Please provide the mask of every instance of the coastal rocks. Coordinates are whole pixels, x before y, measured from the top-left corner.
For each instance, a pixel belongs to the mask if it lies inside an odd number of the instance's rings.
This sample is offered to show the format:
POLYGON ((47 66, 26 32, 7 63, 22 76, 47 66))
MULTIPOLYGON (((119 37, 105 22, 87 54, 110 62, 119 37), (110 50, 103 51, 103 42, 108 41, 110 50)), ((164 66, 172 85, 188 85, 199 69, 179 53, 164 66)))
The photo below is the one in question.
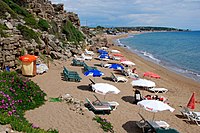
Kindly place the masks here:
POLYGON ((12 130, 12 127, 9 125, 0 125, 0 133, 20 133, 20 132, 12 130))
POLYGON ((13 26, 10 22, 6 22, 5 24, 8 28, 9 29, 13 29, 13 26))
POLYGON ((77 100, 79 99, 74 98, 69 94, 65 94, 61 96, 60 95, 60 99, 68 104, 70 107, 69 109, 73 111, 74 111, 79 114, 84 115, 84 111, 85 109, 83 101, 77 100))

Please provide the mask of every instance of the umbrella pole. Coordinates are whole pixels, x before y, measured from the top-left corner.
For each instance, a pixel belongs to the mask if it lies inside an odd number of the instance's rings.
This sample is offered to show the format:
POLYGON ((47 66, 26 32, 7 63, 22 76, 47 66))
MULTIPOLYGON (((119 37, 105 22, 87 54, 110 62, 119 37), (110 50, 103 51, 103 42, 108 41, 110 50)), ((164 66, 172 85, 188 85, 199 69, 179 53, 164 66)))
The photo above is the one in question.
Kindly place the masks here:
POLYGON ((155 113, 154 111, 153 120, 155 119, 155 113))

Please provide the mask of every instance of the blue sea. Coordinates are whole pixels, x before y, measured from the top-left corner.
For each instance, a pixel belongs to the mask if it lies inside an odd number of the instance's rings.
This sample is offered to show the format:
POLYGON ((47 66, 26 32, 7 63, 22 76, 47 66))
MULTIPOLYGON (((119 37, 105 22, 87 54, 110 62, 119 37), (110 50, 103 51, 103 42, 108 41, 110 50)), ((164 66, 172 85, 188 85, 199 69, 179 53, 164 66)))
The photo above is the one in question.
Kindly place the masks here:
POLYGON ((127 38, 125 38, 118 40, 118 45, 122 45, 125 46, 135 53, 144 58, 148 60, 152 61, 169 69, 170 70, 188 77, 200 82, 200 31, 193 31, 189 32, 157 32, 147 33, 135 35, 131 35, 127 38))

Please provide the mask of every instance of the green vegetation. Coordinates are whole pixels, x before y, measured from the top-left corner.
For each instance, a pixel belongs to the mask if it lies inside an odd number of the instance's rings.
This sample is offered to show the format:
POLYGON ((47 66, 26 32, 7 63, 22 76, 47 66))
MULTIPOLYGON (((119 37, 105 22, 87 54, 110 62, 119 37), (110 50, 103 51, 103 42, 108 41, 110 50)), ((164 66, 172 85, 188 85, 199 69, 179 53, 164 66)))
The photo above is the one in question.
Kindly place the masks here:
POLYGON ((62 30, 62 34, 63 32, 66 36, 68 40, 69 41, 77 43, 80 41, 83 41, 84 40, 84 36, 83 35, 79 30, 74 27, 71 21, 67 21, 63 26, 62 30))
POLYGON ((44 98, 46 95, 40 88, 39 86, 32 81, 20 75, 19 75, 15 72, 1 72, 0 75, 0 124, 10 124, 14 130, 20 131, 21 132, 42 133, 57 133, 58 131, 51 129, 47 131, 41 129, 37 126, 28 122, 24 117, 24 115, 25 111, 37 108, 43 104, 44 104, 45 100, 44 98))
POLYGON ((7 37, 7 34, 2 30, 7 30, 8 28, 4 25, 0 24, 0 36, 3 37, 7 37))
POLYGON ((43 19, 40 18, 38 24, 39 28, 43 31, 48 31, 49 26, 50 27, 47 21, 43 19))
POLYGON ((23 16, 29 16, 30 15, 26 10, 15 3, 11 0, 3 0, 14 12, 23 16))
POLYGON ((17 14, 4 2, 1 0, 0 1, 0 10, 1 8, 0 14, 0 18, 5 18, 6 16, 5 12, 6 13, 7 11, 10 15, 11 13, 11 15, 13 18, 17 18, 17 14))
POLYGON ((40 43, 39 37, 38 33, 34 32, 33 30, 28 28, 27 26, 19 25, 18 24, 17 29, 21 31, 21 33, 25 39, 29 41, 30 43, 32 38, 33 39, 38 43, 40 43))
POLYGON ((32 14, 30 14, 27 10, 22 7, 21 7, 17 4, 15 3, 11 0, 3 0, 15 13, 20 15, 24 16, 24 20, 26 23, 28 25, 32 27, 37 28, 37 22, 32 14))
POLYGON ((114 133, 113 127, 110 122, 109 122, 105 119, 104 119, 99 116, 96 116, 92 119, 95 120, 99 123, 101 124, 101 128, 106 132, 109 132, 114 133))

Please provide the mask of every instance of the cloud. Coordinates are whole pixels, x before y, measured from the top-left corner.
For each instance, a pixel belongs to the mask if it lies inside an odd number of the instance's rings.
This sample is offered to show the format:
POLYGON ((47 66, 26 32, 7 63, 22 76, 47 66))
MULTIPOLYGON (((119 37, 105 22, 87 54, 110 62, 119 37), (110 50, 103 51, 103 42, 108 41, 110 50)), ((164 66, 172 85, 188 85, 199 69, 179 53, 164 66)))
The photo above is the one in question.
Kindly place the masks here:
POLYGON ((53 3, 64 3, 65 7, 65 10, 70 11, 76 12, 79 16, 82 24, 84 25, 87 20, 87 25, 91 26, 95 25, 110 26, 132 26, 141 25, 146 26, 144 25, 153 26, 170 26, 180 28, 185 28, 200 29, 200 26, 196 23, 200 23, 200 1, 198 0, 155 0, 99 0, 52 0, 53 3))

